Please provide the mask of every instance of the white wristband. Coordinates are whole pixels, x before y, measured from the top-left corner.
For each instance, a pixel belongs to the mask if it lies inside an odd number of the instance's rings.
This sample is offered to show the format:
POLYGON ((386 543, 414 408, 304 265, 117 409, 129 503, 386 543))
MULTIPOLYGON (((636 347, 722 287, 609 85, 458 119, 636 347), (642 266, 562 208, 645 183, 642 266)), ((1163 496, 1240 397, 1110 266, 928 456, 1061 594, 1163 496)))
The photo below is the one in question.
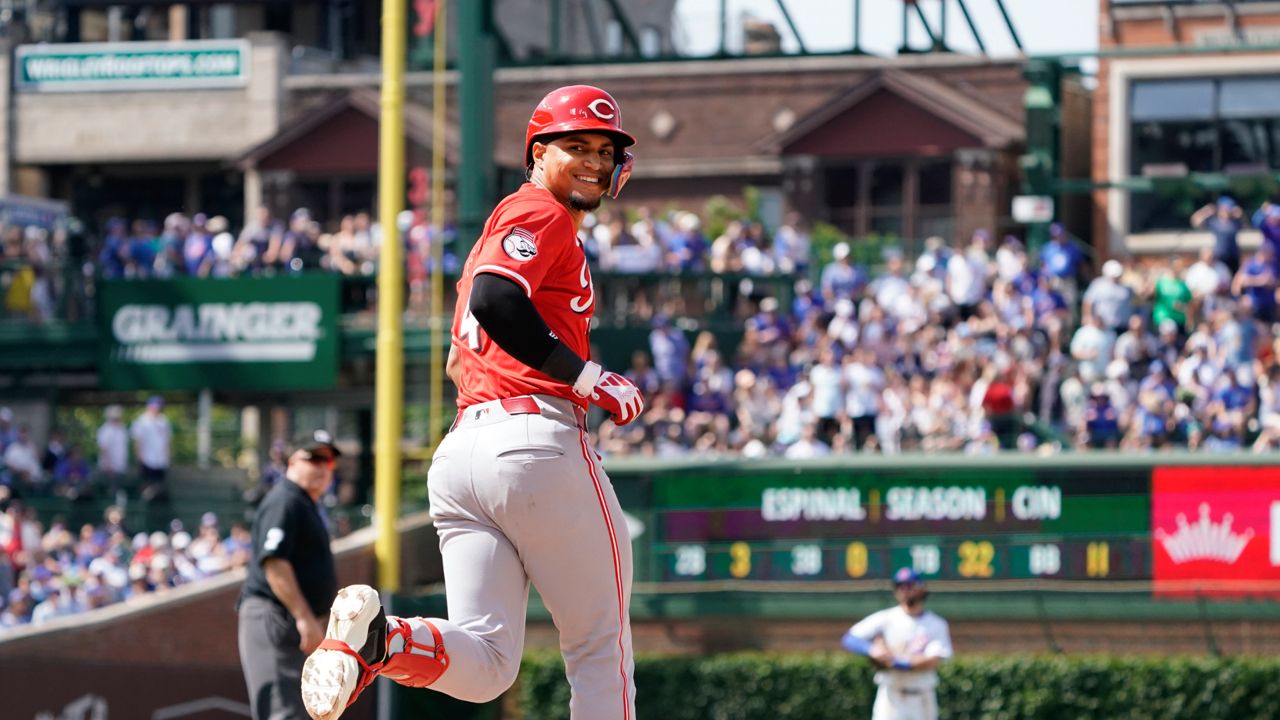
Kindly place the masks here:
POLYGON ((586 361, 582 370, 573 385, 573 391, 580 397, 589 397, 593 392, 595 386, 603 372, 602 366, 592 361, 586 361))

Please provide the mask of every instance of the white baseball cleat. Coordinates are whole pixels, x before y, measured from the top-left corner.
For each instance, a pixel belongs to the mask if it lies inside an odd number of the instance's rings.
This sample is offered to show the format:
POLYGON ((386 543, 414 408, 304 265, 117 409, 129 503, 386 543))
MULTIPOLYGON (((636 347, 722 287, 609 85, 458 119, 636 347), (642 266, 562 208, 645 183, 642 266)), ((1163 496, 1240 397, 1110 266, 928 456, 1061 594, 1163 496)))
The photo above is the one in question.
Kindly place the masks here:
POLYGON ((367 585, 353 585, 340 590, 332 605, 325 639, 305 662, 301 678, 301 694, 308 713, 315 720, 336 720, 375 679, 387 658, 387 623, 377 591, 367 585))

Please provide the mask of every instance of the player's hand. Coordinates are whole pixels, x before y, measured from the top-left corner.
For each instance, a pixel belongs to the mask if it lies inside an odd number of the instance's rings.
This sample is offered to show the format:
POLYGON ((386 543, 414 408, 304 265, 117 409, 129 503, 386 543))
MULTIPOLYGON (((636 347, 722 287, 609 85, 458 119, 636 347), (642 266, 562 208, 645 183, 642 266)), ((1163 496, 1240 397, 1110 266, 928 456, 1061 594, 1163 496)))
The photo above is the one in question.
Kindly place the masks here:
POLYGON ((872 643, 868 657, 879 666, 886 668, 892 666, 894 659, 886 644, 882 638, 877 637, 872 643))
POLYGON ((575 393, 609 413, 615 424, 624 425, 636 419, 644 409, 644 399, 639 389, 626 377, 613 372, 603 370, 599 364, 588 361, 574 386, 575 393))
POLYGON ((316 650, 324 637, 324 630, 317 617, 307 615, 296 620, 296 628, 301 639, 299 645, 303 653, 309 654, 316 650))

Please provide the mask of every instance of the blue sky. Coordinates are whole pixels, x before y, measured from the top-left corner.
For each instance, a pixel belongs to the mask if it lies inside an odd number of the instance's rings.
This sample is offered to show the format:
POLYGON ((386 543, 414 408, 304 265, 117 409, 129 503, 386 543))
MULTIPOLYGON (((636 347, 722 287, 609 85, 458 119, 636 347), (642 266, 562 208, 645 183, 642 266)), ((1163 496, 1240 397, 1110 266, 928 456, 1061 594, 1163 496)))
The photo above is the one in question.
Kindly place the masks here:
MULTIPOLYGON (((1097 48, 1098 24, 1098 0, 1005 0, 1005 6, 1028 54, 1089 51, 1097 48)), ((783 0, 809 50, 824 51, 848 50, 852 46, 853 0, 783 0)), ((902 0, 862 0, 861 47, 877 54, 893 54, 902 43, 902 0)), ((676 10, 685 48, 692 54, 709 54, 719 45, 719 0, 678 0, 676 10)), ((966 0, 966 4, 990 55, 1004 57, 1017 52, 994 0, 966 0)), ((797 47, 775 0, 727 0, 731 49, 739 43, 736 20, 746 13, 773 22, 782 34, 786 51, 797 47)), ((922 7, 936 29, 941 2, 948 2, 948 42, 956 51, 977 52, 977 47, 955 0, 919 0, 922 7)), ((913 10, 911 22, 913 47, 924 47, 926 36, 913 10)))

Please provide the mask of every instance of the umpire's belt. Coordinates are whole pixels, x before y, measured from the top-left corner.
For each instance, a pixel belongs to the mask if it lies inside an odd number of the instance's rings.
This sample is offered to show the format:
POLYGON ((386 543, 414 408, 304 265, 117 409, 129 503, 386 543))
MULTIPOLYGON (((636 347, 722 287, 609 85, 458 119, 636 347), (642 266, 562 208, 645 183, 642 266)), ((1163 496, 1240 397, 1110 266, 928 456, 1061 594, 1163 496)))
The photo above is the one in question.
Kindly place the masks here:
POLYGON ((451 428, 475 427, 495 423, 519 415, 539 415, 585 429, 585 411, 577 404, 565 398, 547 395, 526 395, 475 404, 460 410, 451 428))

